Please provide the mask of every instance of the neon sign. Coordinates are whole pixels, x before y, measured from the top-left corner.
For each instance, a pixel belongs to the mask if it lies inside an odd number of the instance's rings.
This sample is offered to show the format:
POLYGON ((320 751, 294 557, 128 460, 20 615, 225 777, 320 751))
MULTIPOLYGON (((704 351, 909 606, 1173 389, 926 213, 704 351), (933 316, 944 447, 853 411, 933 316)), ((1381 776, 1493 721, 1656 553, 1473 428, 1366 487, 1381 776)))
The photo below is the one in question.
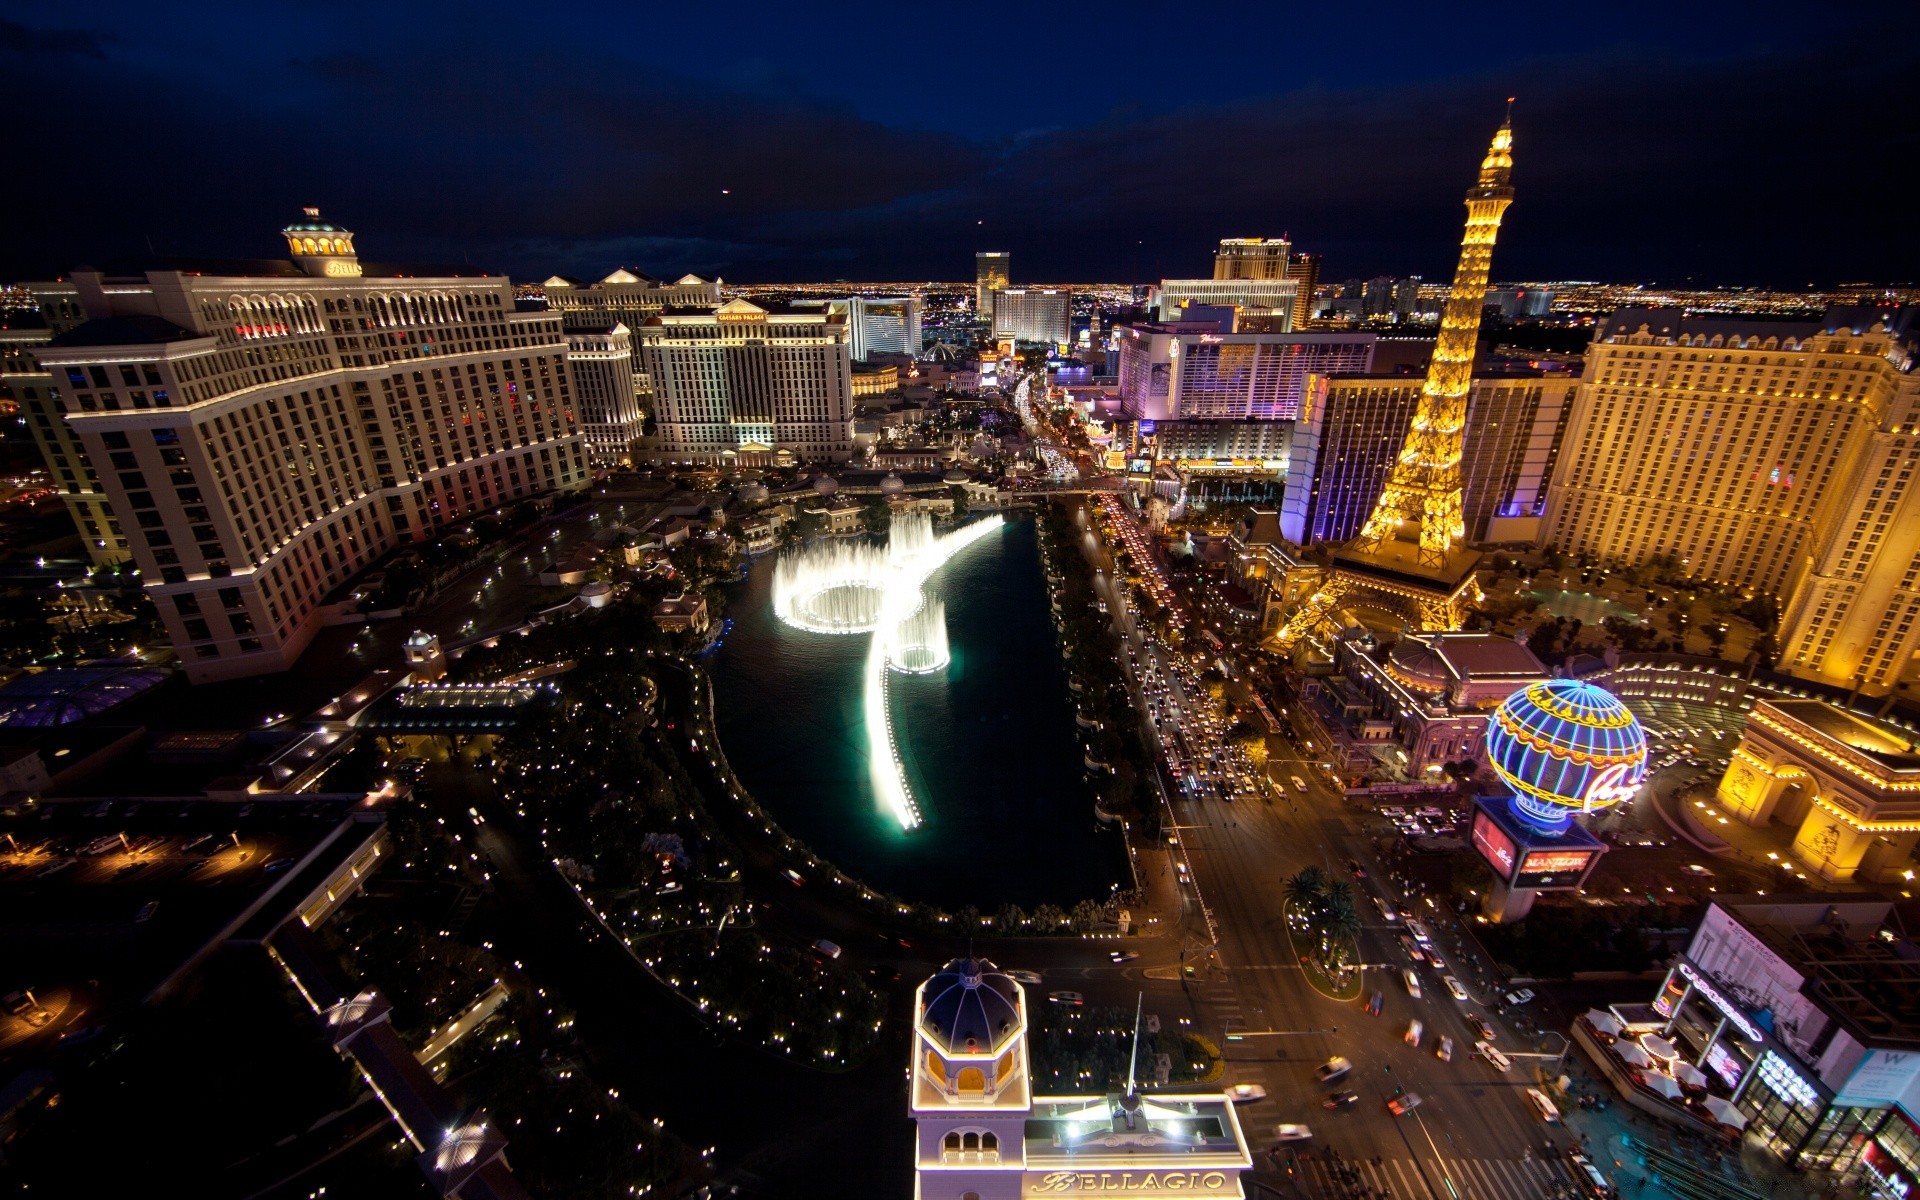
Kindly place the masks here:
MULTIPOLYGON (((1689 963, 1682 961, 1679 965, 1679 971, 1697 990, 1703 994, 1751 1041, 1764 1041, 1764 1034, 1744 1013, 1741 1007, 1726 999, 1706 977, 1689 963)), ((1768 1058, 1778 1057, 1769 1052, 1768 1058)))
POLYGON ((1059 1171, 1047 1173, 1032 1181, 1025 1195, 1082 1195, 1156 1191, 1194 1194, 1224 1192, 1229 1188, 1228 1176, 1224 1171, 1171 1170, 1167 1171, 1138 1171, 1102 1172, 1059 1171))
POLYGON ((1485 812, 1476 813, 1472 829, 1472 840, 1475 847, 1502 880, 1511 880, 1515 867, 1515 847, 1513 841, 1493 821, 1485 812))
POLYGON ((1631 799, 1638 792, 1644 772, 1638 763, 1616 763, 1605 768, 1597 774, 1581 797, 1582 811, 1589 811, 1631 799))

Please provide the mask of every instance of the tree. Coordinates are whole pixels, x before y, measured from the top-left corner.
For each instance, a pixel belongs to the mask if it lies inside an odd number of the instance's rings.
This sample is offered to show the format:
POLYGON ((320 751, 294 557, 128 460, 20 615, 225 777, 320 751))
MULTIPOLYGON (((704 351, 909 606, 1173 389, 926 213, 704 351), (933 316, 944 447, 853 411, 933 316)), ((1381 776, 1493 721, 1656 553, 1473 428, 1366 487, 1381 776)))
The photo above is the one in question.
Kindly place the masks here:
POLYGON ((953 516, 957 519, 963 519, 968 514, 968 501, 966 488, 959 485, 952 485, 949 490, 953 501, 953 516))
POLYGON ((1318 866, 1309 865, 1293 875, 1285 882, 1284 891, 1287 899, 1303 912, 1310 913, 1315 910, 1326 893, 1329 882, 1325 872, 1318 866))
POLYGON ((887 499, 876 496, 867 499, 862 505, 862 522, 868 533, 884 533, 891 527, 892 511, 887 499))

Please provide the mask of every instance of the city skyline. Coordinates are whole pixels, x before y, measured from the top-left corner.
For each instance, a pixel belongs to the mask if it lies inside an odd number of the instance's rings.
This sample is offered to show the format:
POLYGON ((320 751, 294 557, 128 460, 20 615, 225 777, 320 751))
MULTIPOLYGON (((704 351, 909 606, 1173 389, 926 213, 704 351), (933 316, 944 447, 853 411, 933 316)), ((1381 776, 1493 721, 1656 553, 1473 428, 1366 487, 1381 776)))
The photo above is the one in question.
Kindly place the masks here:
POLYGON ((1473 24, 1391 15, 1364 41, 1333 36, 1337 17, 1297 14, 1287 33, 1316 47, 1284 72, 1205 72, 1213 50, 1203 27, 1159 29, 1149 50, 1122 40, 1101 57, 1116 78, 1180 79, 1179 102, 1138 101, 1130 88, 1024 86, 1019 67, 909 13, 899 19, 905 45, 923 46, 926 83, 876 88, 872 65, 839 58, 840 32, 770 14, 744 36, 699 14, 667 14, 636 51, 632 17, 608 12, 561 27, 516 9, 458 21, 434 5, 382 17, 377 39, 352 17, 312 30, 266 10, 161 22, 132 6, 98 4, 79 9, 33 8, 0 25, 0 50, 23 93, 56 98, 63 118, 17 131, 27 161, 71 162, 69 147, 143 164, 141 195, 74 185, 15 190, 13 236, 0 244, 0 278, 41 278, 125 254, 260 255, 259 216, 311 203, 379 236, 380 258, 463 263, 528 279, 631 263, 667 277, 687 270, 753 282, 870 276, 956 278, 982 246, 1014 252, 1022 281, 1183 278, 1201 274, 1220 236, 1284 236, 1326 259, 1328 278, 1445 273, 1448 229, 1419 186, 1473 153, 1504 97, 1513 93, 1530 205, 1517 219, 1502 278, 1598 278, 1793 286, 1920 275, 1920 241, 1881 214, 1913 136, 1899 124, 1831 120, 1808 96, 1808 82, 1843 97, 1872 80, 1890 112, 1913 77, 1911 52, 1844 22, 1810 31, 1788 11, 1700 5, 1653 27, 1597 30, 1571 17, 1495 13, 1473 24), (475 109, 450 62, 501 64, 514 84, 475 109), (768 62, 774 39, 827 65, 802 77, 768 62), (146 123, 162 110, 201 115, 162 131, 146 123), (1832 162, 1848 163, 1848 188, 1828 185, 1832 162), (952 101, 958 79, 979 80, 966 104, 952 101))

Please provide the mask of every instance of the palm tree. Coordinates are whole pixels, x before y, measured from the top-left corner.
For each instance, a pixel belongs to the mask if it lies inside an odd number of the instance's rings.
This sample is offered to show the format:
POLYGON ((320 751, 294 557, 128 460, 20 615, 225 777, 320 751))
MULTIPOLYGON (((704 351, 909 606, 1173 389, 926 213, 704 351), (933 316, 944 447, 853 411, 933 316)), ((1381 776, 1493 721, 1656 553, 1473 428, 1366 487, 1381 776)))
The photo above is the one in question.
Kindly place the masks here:
POLYGON ((1357 933, 1360 926, 1360 919, 1351 885, 1344 881, 1337 881, 1328 887, 1321 901, 1319 915, 1324 929, 1337 936, 1344 937, 1357 933))
POLYGON ((1309 865, 1290 877, 1283 886, 1286 897, 1305 917, 1314 915, 1327 891, 1329 878, 1321 867, 1309 865))

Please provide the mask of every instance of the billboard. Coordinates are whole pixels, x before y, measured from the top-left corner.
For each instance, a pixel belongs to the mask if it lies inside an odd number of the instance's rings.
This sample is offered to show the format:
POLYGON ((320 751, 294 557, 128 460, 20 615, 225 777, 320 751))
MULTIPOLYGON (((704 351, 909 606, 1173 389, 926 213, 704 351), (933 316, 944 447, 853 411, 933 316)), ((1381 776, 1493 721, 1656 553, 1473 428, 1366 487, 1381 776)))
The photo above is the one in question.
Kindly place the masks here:
POLYGON ((1726 1047, 1723 1042, 1717 1041, 1710 1047, 1704 1064, 1730 1088, 1737 1089, 1746 1070, 1746 1062, 1726 1047))
POLYGON ((1512 881, 1518 853, 1513 839, 1497 825, 1485 810, 1476 810, 1472 826, 1472 844, 1500 880, 1507 882, 1512 881))
POLYGON ((1911 1103, 1920 1098, 1920 1052, 1886 1049, 1872 1049, 1862 1058, 1839 1092, 1835 1102, 1850 1105, 1890 1104, 1904 1102, 1911 1103))
POLYGON ((1514 885, 1537 888, 1577 885, 1595 856, 1595 851, 1588 849, 1571 850, 1533 850, 1524 857, 1512 880, 1514 885))

